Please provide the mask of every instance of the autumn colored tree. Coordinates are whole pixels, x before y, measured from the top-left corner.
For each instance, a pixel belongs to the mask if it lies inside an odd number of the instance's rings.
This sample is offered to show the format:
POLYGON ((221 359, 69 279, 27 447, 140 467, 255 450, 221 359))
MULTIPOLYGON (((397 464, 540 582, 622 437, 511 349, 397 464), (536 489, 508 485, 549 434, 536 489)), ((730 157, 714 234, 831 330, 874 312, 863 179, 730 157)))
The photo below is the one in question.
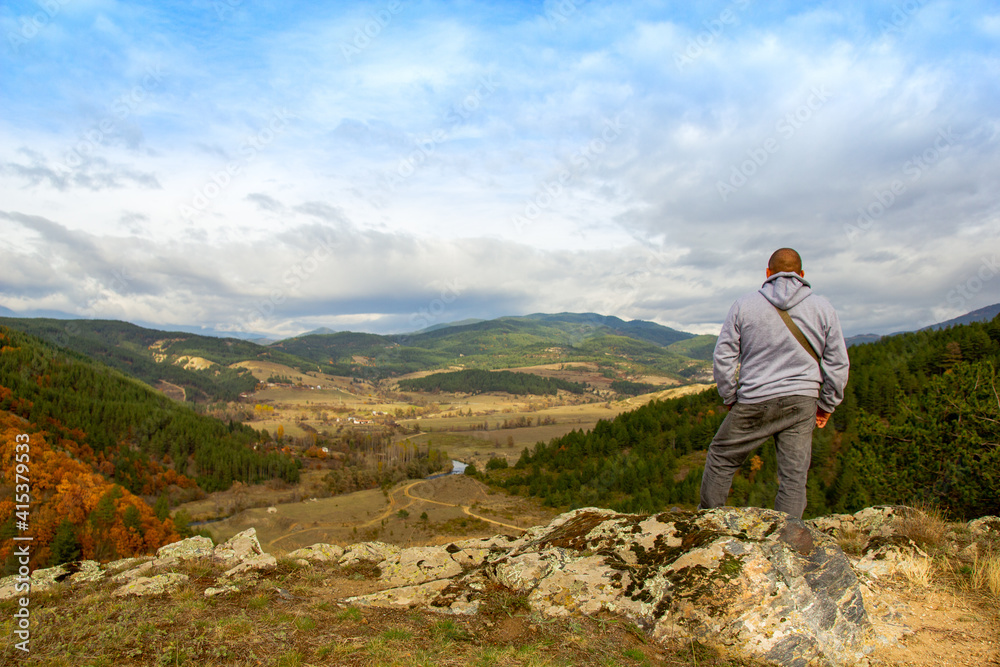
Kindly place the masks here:
MULTIPOLYGON (((28 441, 28 474, 31 504, 26 533, 33 537, 30 567, 36 568, 54 564, 73 558, 105 560, 148 553, 179 538, 170 518, 161 521, 143 500, 122 487, 110 482, 88 465, 71 457, 66 451, 50 446, 51 435, 29 422, 6 412, 0 412, 0 488, 15 490, 17 445, 28 441)), ((12 537, 20 533, 16 526, 17 516, 13 493, 6 493, 0 503, 0 561, 10 570, 14 542, 12 537)))

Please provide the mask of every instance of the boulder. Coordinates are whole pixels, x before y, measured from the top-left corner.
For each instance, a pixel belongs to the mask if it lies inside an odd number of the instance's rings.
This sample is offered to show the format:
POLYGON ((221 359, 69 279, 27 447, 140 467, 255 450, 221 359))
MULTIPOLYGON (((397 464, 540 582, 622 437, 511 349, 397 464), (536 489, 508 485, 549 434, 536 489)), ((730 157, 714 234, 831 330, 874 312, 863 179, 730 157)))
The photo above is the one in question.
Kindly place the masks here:
POLYGON ((379 563, 380 579, 393 587, 418 585, 430 581, 448 578, 461 574, 464 570, 453 558, 445 547, 414 547, 394 553, 379 563))
POLYGON ((970 532, 974 539, 979 539, 992 537, 994 539, 1000 539, 1000 517, 994 516, 985 516, 974 520, 968 523, 970 532))
POLYGON ((212 555, 213 551, 213 543, 211 539, 203 536, 196 536, 169 544, 159 548, 156 553, 157 559, 167 560, 173 558, 180 560, 185 560, 201 558, 212 555))
POLYGON ((225 562, 234 561, 241 561, 265 554, 256 535, 256 529, 252 527, 235 535, 224 543, 215 547, 211 553, 215 559, 225 562))
POLYGON ((126 584, 115 591, 113 595, 117 597, 122 597, 130 595, 143 596, 155 595, 172 592, 189 580, 187 575, 176 573, 167 573, 149 577, 139 577, 126 584))
POLYGON ((104 577, 104 572, 97 561, 89 560, 73 563, 72 571, 67 580, 75 584, 97 581, 104 577))
POLYGON ((855 570, 866 575, 872 579, 891 576, 903 570, 915 561, 928 559, 928 554, 921 549, 910 539, 902 536, 893 536, 889 537, 872 537, 863 549, 862 556, 854 565, 855 570))
POLYGON ((223 578, 227 578, 245 575, 258 571, 264 571, 273 569, 277 566, 277 562, 274 556, 265 553, 259 555, 243 559, 237 564, 223 574, 223 578))
POLYGON ((238 587, 230 583, 220 585, 219 587, 209 587, 205 589, 204 594, 205 597, 215 597, 221 595, 227 595, 231 593, 236 593, 240 591, 238 587))
POLYGON ((322 543, 318 543, 307 547, 301 548, 287 554, 287 557, 293 559, 301 559, 312 562, 322 562, 335 561, 341 558, 344 553, 344 549, 340 546, 322 543))
POLYGON ((371 542, 359 543, 352 544, 345 548, 343 555, 339 558, 338 563, 343 567, 347 567, 361 561, 371 562, 376 564, 385 560, 401 551, 399 547, 381 542, 375 541, 371 542))

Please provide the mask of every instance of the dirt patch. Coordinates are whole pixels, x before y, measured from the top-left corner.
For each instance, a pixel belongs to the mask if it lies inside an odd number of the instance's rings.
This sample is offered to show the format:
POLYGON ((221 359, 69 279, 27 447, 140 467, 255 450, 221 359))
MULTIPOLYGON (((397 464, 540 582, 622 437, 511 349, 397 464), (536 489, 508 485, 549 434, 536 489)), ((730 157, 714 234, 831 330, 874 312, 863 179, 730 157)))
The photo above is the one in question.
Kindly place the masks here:
POLYGON ((181 366, 186 370, 203 370, 215 365, 215 363, 204 358, 193 356, 180 356, 173 363, 181 366))
POLYGON ((447 502, 459 505, 470 505, 479 500, 483 500, 487 495, 482 484, 471 478, 463 475, 450 475, 428 481, 412 489, 411 495, 440 502, 447 502))
POLYGON ((948 588, 937 586, 926 588, 912 587, 899 581, 872 588, 871 594, 865 596, 866 605, 873 614, 873 622, 880 635, 891 637, 900 631, 902 626, 908 627, 912 632, 905 634, 893 645, 878 649, 870 658, 873 665, 909 665, 921 667, 940 667, 944 666, 981 667, 988 665, 1000 665, 1000 620, 996 607, 971 597, 963 596, 948 588))
POLYGON ((183 387, 161 380, 160 380, 155 387, 159 391, 173 400, 180 402, 186 402, 186 391, 183 387))

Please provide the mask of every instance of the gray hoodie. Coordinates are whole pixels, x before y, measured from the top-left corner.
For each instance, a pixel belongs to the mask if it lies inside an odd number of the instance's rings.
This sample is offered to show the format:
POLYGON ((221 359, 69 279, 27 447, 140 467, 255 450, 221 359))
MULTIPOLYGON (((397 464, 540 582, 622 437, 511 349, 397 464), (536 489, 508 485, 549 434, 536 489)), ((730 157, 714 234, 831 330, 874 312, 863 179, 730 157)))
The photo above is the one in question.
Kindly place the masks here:
POLYGON ((758 291, 743 296, 733 304, 722 327, 714 352, 714 377, 724 403, 756 403, 780 396, 796 395, 817 397, 820 409, 831 412, 842 402, 849 371, 849 359, 838 317, 832 305, 823 297, 813 294, 809 282, 794 272, 780 272, 769 277, 758 291), (820 357, 823 370, 786 327, 775 307, 786 310, 820 357))

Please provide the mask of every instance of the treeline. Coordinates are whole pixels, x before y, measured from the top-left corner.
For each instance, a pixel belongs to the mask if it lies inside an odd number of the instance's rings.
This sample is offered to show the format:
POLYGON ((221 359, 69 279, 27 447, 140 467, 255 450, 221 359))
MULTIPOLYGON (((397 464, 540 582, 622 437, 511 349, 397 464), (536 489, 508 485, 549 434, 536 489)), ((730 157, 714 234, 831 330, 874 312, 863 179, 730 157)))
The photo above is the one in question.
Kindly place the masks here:
POLYGON ((236 480, 252 484, 276 477, 292 483, 299 479, 298 464, 280 453, 253 450, 262 438, 253 428, 230 421, 227 425, 174 402, 137 381, 107 367, 54 350, 34 337, 0 326, 0 410, 6 410, 81 446, 75 455, 130 492, 141 495, 158 495, 166 484, 164 477, 168 468, 175 477, 192 477, 202 489, 208 492, 227 488, 236 480))
POLYGON ((421 479, 446 468, 450 463, 450 459, 444 450, 434 448, 430 442, 424 447, 407 440, 394 443, 389 433, 368 433, 352 432, 341 437, 338 449, 346 453, 347 457, 343 466, 330 471, 324 479, 331 494, 339 494, 380 487, 390 486, 405 479, 421 479))
POLYGON ((647 383, 640 383, 624 380, 614 380, 611 384, 611 390, 617 394, 635 396, 656 391, 662 387, 647 383))
POLYGON ((698 502, 701 468, 692 467, 679 478, 678 458, 694 450, 705 448, 723 419, 725 412, 717 393, 710 390, 698 394, 663 400, 655 400, 633 411, 621 414, 611 421, 601 420, 589 433, 575 431, 546 443, 538 442, 532 450, 525 449, 513 469, 497 476, 495 480, 512 492, 541 497, 551 506, 599 506, 627 512, 653 512, 673 504, 698 502))
MULTIPOLYGON (((989 322, 899 335, 851 348, 851 378, 842 404, 826 429, 815 430, 806 516, 855 511, 876 504, 932 504, 958 519, 1000 514, 1000 380, 1000 316, 989 322)), ((517 493, 535 495, 556 506, 600 505, 623 511, 658 511, 674 503, 697 504, 701 470, 693 467, 678 482, 677 458, 690 451, 707 449, 725 414, 714 389, 692 396, 654 402, 609 421, 600 421, 590 433, 575 432, 524 451, 514 470, 494 472, 492 480, 517 493)), ((737 506, 771 506, 776 492, 776 455, 772 439, 747 460, 735 477, 728 503, 737 506)))
POLYGON ((991 321, 898 335, 851 348, 852 376, 843 408, 834 413, 843 444, 826 495, 830 510, 844 511, 877 503, 927 503, 939 506, 961 519, 1000 514, 1000 403, 997 370, 1000 365, 1000 315, 991 321))
POLYGON ((475 369, 433 374, 420 378, 400 380, 398 384, 400 389, 406 391, 438 391, 471 393, 476 394, 486 392, 504 392, 517 395, 555 395, 560 389, 576 394, 581 394, 585 389, 585 385, 556 378, 548 378, 528 373, 507 371, 491 371, 475 369))

